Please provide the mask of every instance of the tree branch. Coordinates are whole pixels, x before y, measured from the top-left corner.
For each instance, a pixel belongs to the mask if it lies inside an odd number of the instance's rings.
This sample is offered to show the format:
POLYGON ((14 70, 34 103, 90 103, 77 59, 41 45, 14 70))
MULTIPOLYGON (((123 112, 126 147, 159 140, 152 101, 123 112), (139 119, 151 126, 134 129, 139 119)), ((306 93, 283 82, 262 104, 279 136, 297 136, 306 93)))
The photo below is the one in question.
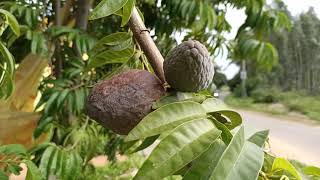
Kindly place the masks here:
MULTIPOLYGON (((91 1, 89 0, 78 0, 77 3, 78 8, 76 14, 76 28, 80 29, 84 31, 88 30, 87 29, 88 21, 89 12, 91 5, 91 1)), ((76 54, 79 58, 82 58, 82 55, 79 49, 79 47, 77 47, 76 43, 73 43, 73 49, 76 54)))
POLYGON ((76 19, 76 27, 82 30, 86 31, 87 29, 88 20, 89 12, 91 5, 91 1, 89 0, 78 0, 78 9, 76 19))
MULTIPOLYGON (((55 77, 59 78, 61 74, 61 72, 63 68, 63 64, 61 54, 60 40, 58 38, 55 43, 55 60, 54 64, 55 68, 54 69, 54 73, 55 77)), ((62 25, 61 12, 61 2, 60 0, 56 0, 54 1, 55 19, 55 24, 56 26, 60 26, 62 25)))
POLYGON ((140 16, 136 8, 134 7, 129 23, 129 26, 132 31, 135 38, 140 46, 142 50, 145 54, 155 73, 163 83, 165 83, 165 79, 163 69, 163 63, 164 59, 154 42, 150 35, 150 34, 140 16))
POLYGON ((75 0, 66 0, 63 7, 62 6, 61 12, 62 24, 65 25, 68 23, 68 19, 70 15, 72 6, 74 6, 75 0))

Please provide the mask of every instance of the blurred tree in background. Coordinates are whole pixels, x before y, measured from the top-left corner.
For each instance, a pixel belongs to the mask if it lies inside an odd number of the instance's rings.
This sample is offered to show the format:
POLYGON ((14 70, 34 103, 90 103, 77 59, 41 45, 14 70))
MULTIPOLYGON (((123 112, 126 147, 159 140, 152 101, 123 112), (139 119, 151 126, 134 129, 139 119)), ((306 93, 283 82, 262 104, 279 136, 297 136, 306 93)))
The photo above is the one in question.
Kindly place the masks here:
MULTIPOLYGON (((250 96, 252 91, 258 88, 266 88, 274 86, 284 91, 303 91, 308 93, 306 94, 314 95, 318 94, 320 90, 319 54, 319 28, 320 20, 312 8, 296 17, 292 16, 283 2, 273 3, 273 6, 286 14, 292 22, 292 29, 288 31, 284 29, 276 33, 274 33, 268 36, 272 44, 274 45, 278 52, 279 60, 279 64, 277 64, 267 71, 263 70, 260 65, 253 61, 247 63, 246 65, 249 79, 247 85, 247 90, 250 96)), ((237 88, 236 92, 240 92, 240 79, 238 74, 229 83, 232 89, 237 88)))
POLYGON ((320 91, 320 83, 319 48, 320 43, 319 35, 320 21, 313 9, 309 9, 309 11, 293 19, 293 28, 291 32, 284 31, 278 34, 274 34, 271 38, 271 40, 279 50, 280 64, 278 68, 274 72, 274 76, 272 77, 278 76, 278 82, 276 82, 282 89, 287 90, 304 90, 309 92, 312 94, 316 93, 320 91))

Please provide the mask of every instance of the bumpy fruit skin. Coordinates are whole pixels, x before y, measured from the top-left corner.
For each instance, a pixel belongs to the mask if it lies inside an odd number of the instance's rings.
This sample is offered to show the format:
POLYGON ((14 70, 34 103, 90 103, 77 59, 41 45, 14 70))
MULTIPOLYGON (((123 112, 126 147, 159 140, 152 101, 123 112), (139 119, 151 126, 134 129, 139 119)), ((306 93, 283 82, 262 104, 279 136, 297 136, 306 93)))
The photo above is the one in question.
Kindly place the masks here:
POLYGON ((160 98, 166 92, 160 80, 154 75, 144 70, 129 70, 113 77, 111 79, 102 81, 94 86, 87 99, 86 107, 87 115, 98 122, 103 126, 119 134, 124 135, 128 134, 140 121, 144 117, 151 112, 152 103, 160 98))
POLYGON ((199 42, 194 40, 190 40, 182 43, 170 51, 166 58, 164 62, 164 71, 166 80, 170 85, 173 88, 179 91, 192 92, 197 92, 206 88, 211 84, 213 78, 214 72, 214 65, 205 46, 199 42))

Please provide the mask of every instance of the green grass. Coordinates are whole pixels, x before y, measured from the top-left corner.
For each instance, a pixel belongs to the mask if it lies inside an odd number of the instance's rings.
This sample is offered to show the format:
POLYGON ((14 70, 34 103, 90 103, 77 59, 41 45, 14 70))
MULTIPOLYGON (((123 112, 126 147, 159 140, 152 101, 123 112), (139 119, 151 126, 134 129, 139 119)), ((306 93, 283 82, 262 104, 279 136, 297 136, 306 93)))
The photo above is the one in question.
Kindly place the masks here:
POLYGON ((279 98, 277 104, 267 103, 256 103, 255 99, 251 97, 245 98, 238 98, 232 95, 226 98, 226 103, 233 107, 238 107, 246 109, 250 109, 258 111, 266 112, 274 114, 283 114, 281 115, 287 114, 292 111, 300 113, 308 117, 313 120, 320 121, 320 96, 309 96, 303 93, 295 92, 280 92, 277 96, 279 98))
POLYGON ((308 96, 302 93, 288 92, 286 93, 281 93, 281 102, 285 105, 292 111, 296 111, 301 113, 305 115, 314 120, 320 121, 320 96, 308 96))
POLYGON ((226 104, 230 105, 228 106, 239 108, 253 110, 258 111, 265 112, 273 114, 284 115, 288 113, 287 109, 281 108, 274 108, 267 103, 255 103, 254 99, 249 97, 247 98, 240 98, 232 96, 228 96, 225 100, 226 104))

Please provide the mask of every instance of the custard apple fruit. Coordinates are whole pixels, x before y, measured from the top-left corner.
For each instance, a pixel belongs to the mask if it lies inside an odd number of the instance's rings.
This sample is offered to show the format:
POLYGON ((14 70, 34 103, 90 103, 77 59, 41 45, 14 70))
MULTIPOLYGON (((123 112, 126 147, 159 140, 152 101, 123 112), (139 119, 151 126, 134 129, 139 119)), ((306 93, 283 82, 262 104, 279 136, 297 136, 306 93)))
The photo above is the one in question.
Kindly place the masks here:
POLYGON ((139 123, 141 119, 151 112, 152 104, 162 96, 165 94, 165 90, 160 80, 154 75, 144 70, 129 70, 113 77, 111 79, 102 81, 94 86, 87 99, 86 106, 87 115, 98 122, 106 128, 110 129, 116 133, 123 135, 125 135, 139 123))
POLYGON ((179 91, 192 92, 197 92, 204 89, 208 88, 212 81, 214 73, 214 65, 207 50, 204 45, 199 42, 195 40, 190 40, 182 43, 170 51, 166 58, 164 62, 164 72, 166 80, 171 87, 179 91))

